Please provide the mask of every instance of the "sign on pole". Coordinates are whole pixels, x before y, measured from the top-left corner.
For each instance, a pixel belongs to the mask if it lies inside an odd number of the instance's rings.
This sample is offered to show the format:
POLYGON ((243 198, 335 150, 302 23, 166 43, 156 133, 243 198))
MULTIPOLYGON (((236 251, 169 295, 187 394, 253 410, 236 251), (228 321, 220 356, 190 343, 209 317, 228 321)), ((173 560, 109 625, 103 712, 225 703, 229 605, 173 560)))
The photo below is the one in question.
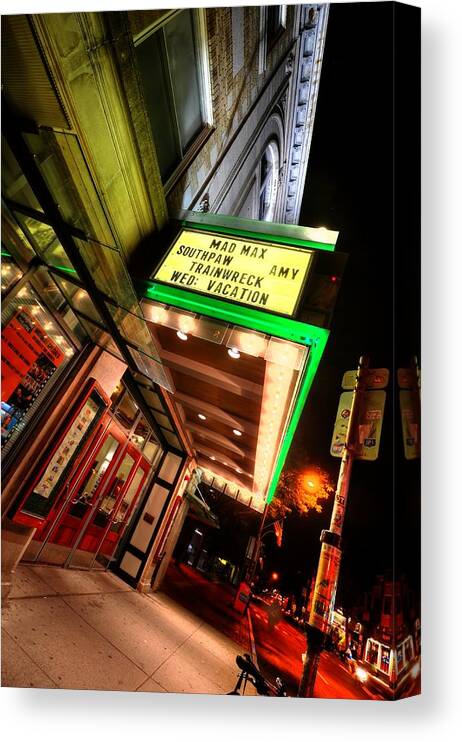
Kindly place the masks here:
POLYGON ((378 456, 386 394, 384 390, 372 390, 364 393, 363 402, 359 418, 357 434, 357 451, 355 458, 362 460, 376 460, 378 456))
POLYGON ((341 457, 344 449, 352 405, 353 396, 353 392, 349 391, 346 391, 341 394, 337 411, 330 452, 333 457, 341 457))
MULTIPOLYGON (((367 369, 363 375, 363 384, 365 389, 382 389, 387 386, 389 379, 389 370, 385 368, 378 369, 367 369)), ((356 370, 350 370, 345 372, 342 379, 342 388, 346 390, 350 390, 354 389, 356 383, 358 371, 356 370)))
POLYGON ((399 368, 397 371, 398 386, 402 389, 416 389, 420 388, 420 376, 419 372, 417 368, 399 368))
POLYGON ((324 542, 322 545, 312 600, 312 607, 310 613, 310 624, 314 626, 324 633, 329 631, 331 620, 331 616, 334 607, 341 560, 341 553, 340 549, 324 542))
POLYGON ((404 450, 405 458, 409 460, 415 459, 420 456, 420 400, 418 390, 410 390, 400 389, 400 403, 404 450))

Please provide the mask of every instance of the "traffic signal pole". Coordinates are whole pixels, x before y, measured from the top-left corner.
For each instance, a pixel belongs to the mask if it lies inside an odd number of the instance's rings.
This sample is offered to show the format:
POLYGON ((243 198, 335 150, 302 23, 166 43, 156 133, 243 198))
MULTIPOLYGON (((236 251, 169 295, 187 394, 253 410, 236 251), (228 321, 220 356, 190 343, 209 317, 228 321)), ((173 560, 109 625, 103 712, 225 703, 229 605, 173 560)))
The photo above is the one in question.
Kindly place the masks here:
POLYGON ((369 358, 362 356, 359 361, 352 399, 351 409, 330 523, 329 530, 323 530, 321 534, 321 550, 311 604, 310 614, 305 629, 307 636, 307 649, 297 697, 312 697, 321 653, 326 635, 329 631, 331 615, 334 607, 341 560, 341 540, 350 480, 356 449, 359 417, 364 389, 364 377, 369 365, 369 358))

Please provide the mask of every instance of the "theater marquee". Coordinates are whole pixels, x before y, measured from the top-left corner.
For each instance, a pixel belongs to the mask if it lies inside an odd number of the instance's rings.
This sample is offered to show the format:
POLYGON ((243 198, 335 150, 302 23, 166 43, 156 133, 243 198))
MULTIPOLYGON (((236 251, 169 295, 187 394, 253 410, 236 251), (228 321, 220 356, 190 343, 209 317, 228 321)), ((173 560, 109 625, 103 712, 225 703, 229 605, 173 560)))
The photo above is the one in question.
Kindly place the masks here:
POLYGON ((163 261, 153 276, 153 280, 200 293, 289 316, 294 314, 309 271, 313 255, 312 251, 295 247, 254 240, 249 241, 218 233, 183 229, 167 253, 163 261))

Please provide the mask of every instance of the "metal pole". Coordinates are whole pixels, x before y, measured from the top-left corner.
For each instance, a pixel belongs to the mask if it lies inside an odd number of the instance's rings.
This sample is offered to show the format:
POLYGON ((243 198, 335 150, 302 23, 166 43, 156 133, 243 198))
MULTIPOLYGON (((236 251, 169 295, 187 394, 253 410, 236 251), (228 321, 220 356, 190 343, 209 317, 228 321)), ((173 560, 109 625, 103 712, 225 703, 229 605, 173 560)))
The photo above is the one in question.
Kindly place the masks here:
POLYGON ((247 578, 249 585, 251 585, 255 575, 258 560, 261 547, 262 535, 264 527, 268 512, 269 506, 266 502, 260 523, 259 528, 252 555, 250 569, 249 567, 247 578))
POLYGON ((357 439, 357 425, 362 400, 363 378, 369 364, 368 357, 360 357, 355 386, 353 392, 350 416, 340 468, 329 530, 323 530, 321 534, 321 549, 316 579, 311 604, 310 615, 305 628, 307 636, 307 650, 298 692, 298 697, 312 697, 321 653, 325 637, 330 627, 330 622, 335 600, 341 561, 341 538, 349 486, 357 439))

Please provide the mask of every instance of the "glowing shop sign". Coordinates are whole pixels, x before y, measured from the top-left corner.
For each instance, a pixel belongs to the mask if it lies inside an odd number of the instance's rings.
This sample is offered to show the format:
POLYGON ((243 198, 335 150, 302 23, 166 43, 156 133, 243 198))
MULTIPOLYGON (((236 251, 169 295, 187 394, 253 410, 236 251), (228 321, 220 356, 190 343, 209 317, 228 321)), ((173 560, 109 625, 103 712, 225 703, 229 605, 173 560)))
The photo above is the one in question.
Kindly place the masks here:
POLYGON ((313 253, 300 248, 254 240, 239 239, 233 236, 194 230, 182 230, 152 278, 157 281, 205 294, 290 316, 294 313, 308 273, 313 253))

